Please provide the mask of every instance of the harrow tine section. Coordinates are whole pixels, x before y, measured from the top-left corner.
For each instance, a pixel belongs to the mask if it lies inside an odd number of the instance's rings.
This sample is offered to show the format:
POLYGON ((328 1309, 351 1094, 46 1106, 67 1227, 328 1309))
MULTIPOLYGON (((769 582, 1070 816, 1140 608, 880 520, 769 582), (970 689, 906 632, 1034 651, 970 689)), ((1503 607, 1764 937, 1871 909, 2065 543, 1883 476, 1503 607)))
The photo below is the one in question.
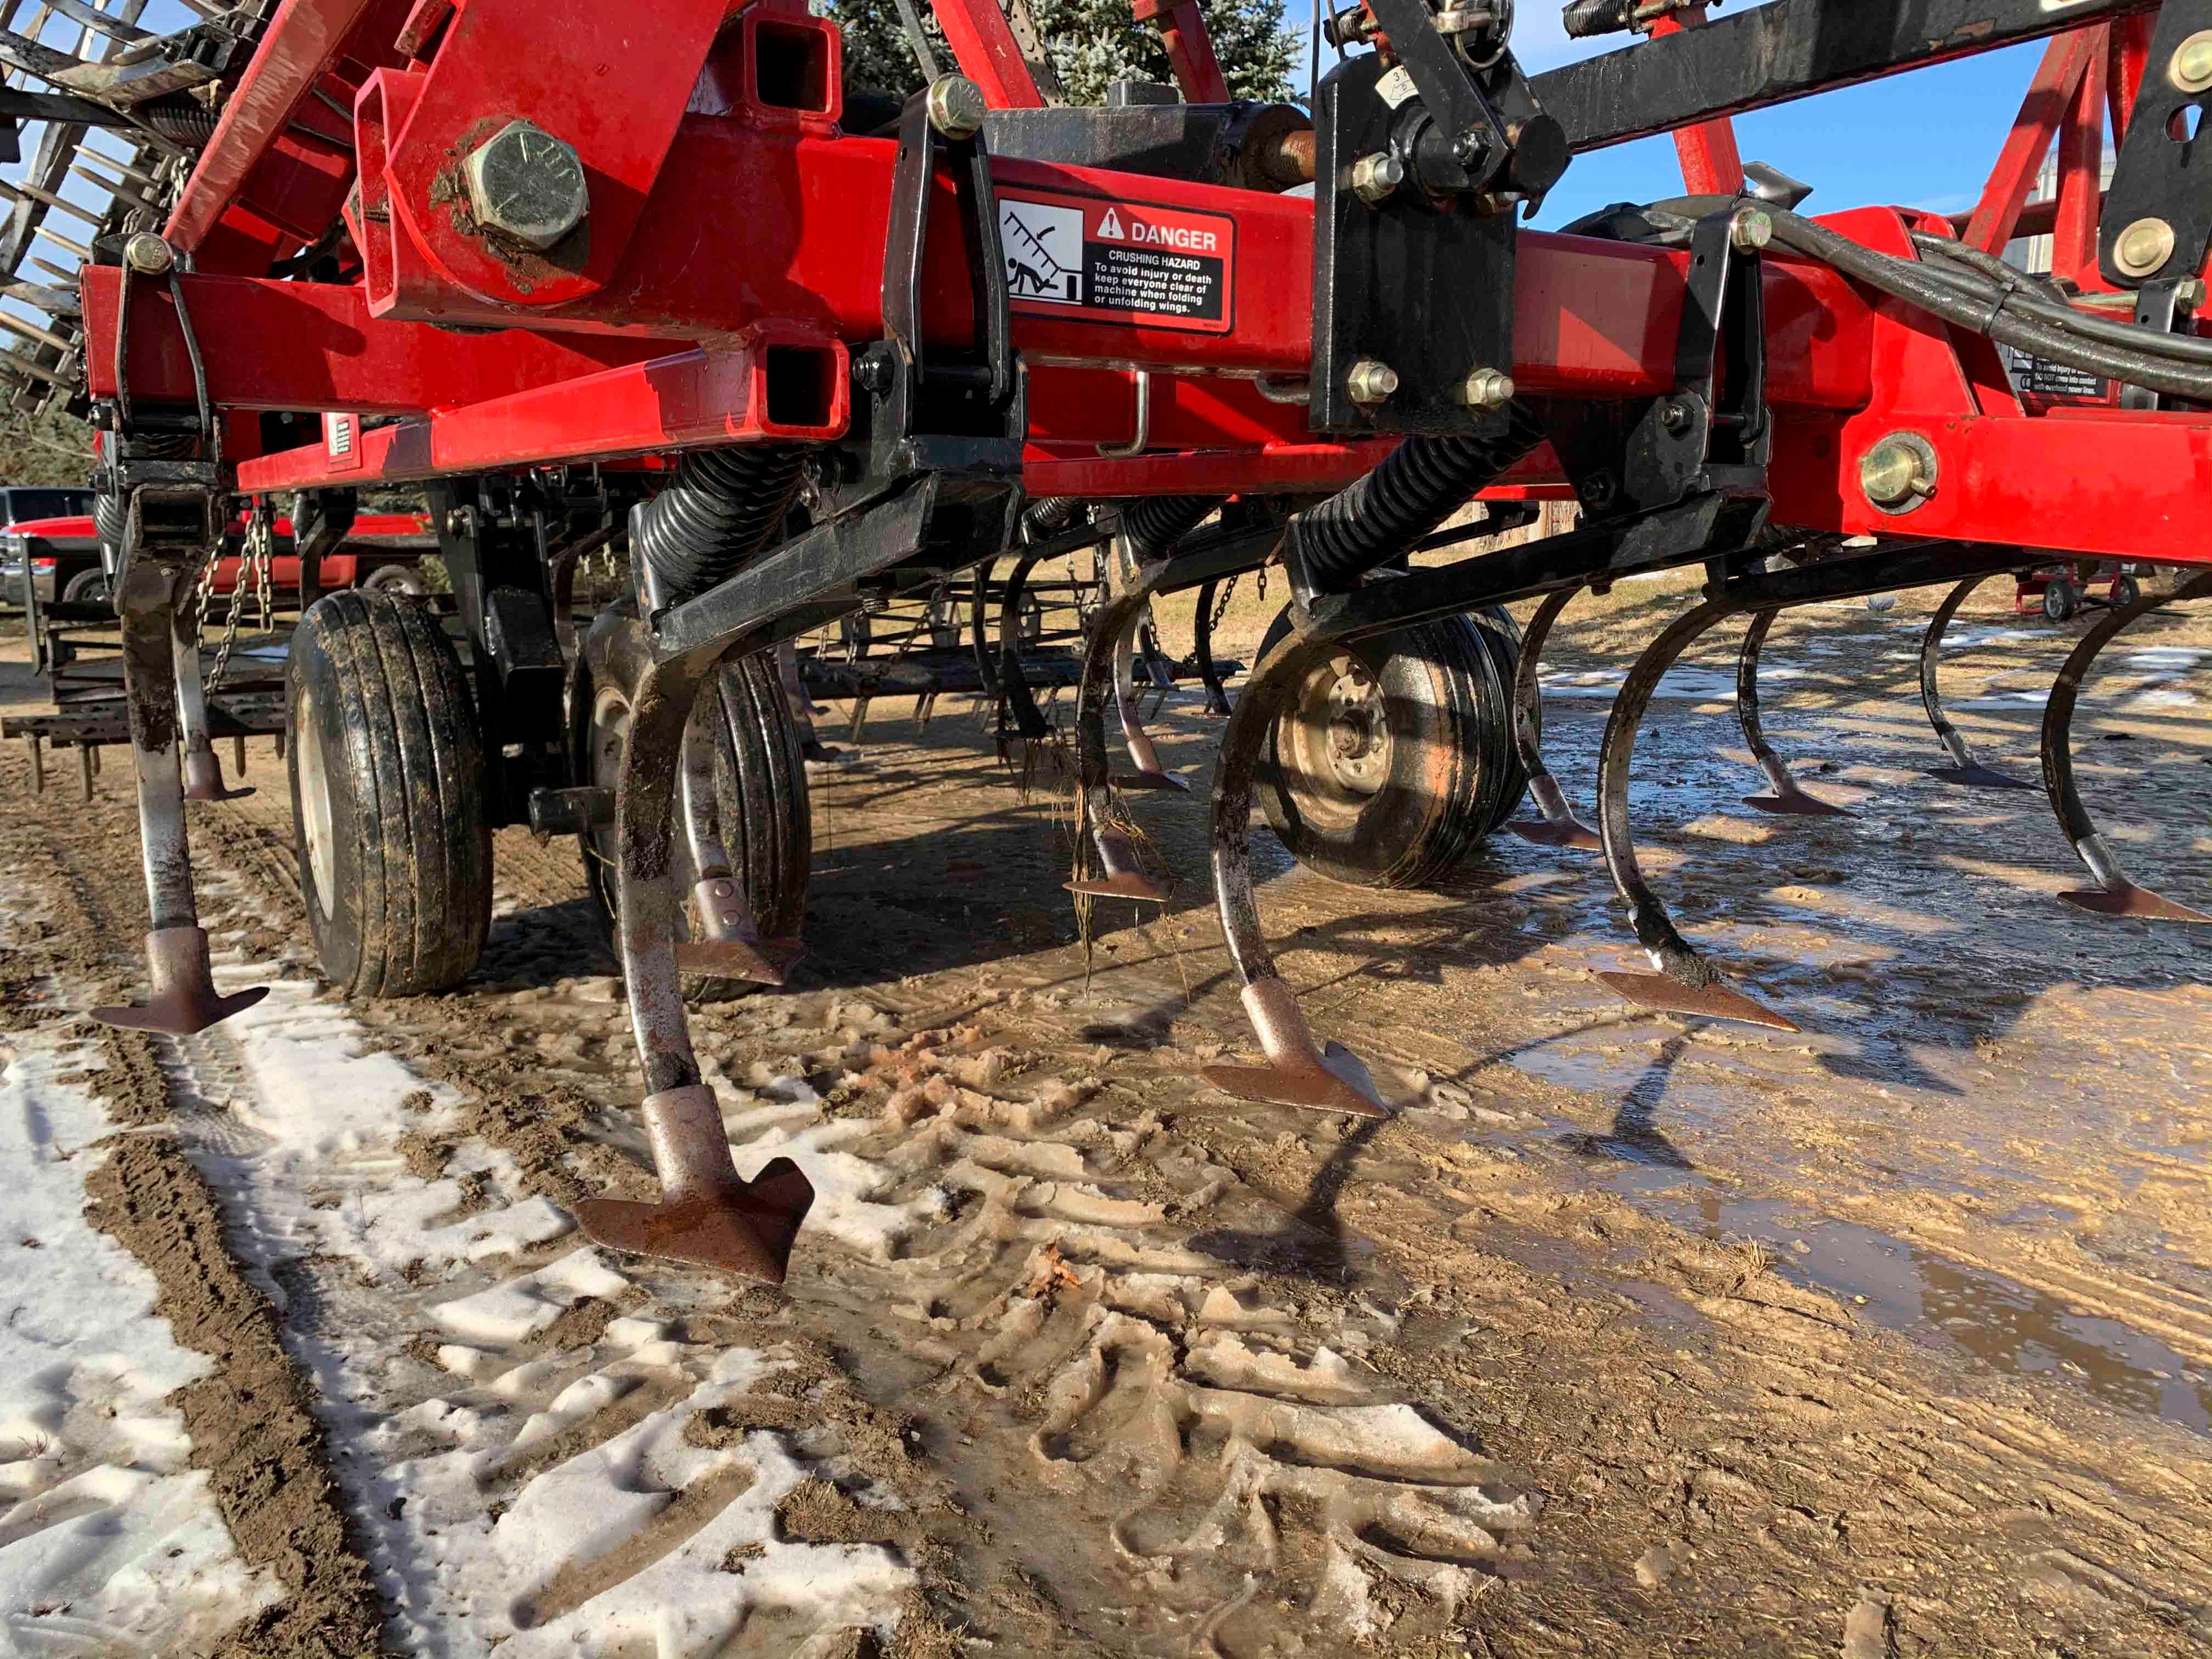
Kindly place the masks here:
POLYGON ((1511 717, 1514 742, 1540 817, 1512 819, 1505 827, 1522 839, 1534 843, 1584 851, 1600 851, 1602 843, 1597 833, 1579 821, 1545 763, 1541 746, 1540 652, 1559 613, 1580 589, 1573 586, 1547 595, 1524 630, 1512 688, 1511 717))
POLYGON ((1802 1029, 1785 1017, 1723 983, 1720 974, 1679 934, 1662 903, 1644 880, 1633 847, 1629 816, 1629 786, 1636 737, 1656 688, 1682 650, 1732 610, 1725 600, 1709 600, 1680 617, 1638 657, 1616 699, 1604 735, 1600 760, 1600 829, 1608 869, 1629 910, 1636 936, 1657 972, 1601 971, 1596 977, 1631 1002, 1668 1012, 1741 1021, 1790 1031, 1802 1029))
POLYGON ((1943 710, 1938 689, 1937 667, 1941 643, 1955 613, 1972 592, 1991 577, 1990 574, 1965 578, 1948 592, 1935 611, 1923 635, 1919 654, 1919 675, 1923 702, 1937 738, 1953 759, 1952 766, 1929 769, 1925 775, 1956 787, 2027 789, 2034 786, 1980 763, 1943 710))
POLYGON ((655 663, 645 624, 623 617, 608 657, 633 688, 617 804, 619 944, 628 1003, 647 1089, 642 1111, 662 1197, 657 1204, 601 1197, 574 1206, 586 1236, 609 1248, 714 1267, 777 1285, 784 1279, 793 1240, 813 1200, 813 1188, 789 1159, 775 1159, 750 1182, 738 1176, 714 1093, 701 1077, 681 992, 678 943, 680 919, 672 874, 674 817, 684 770, 684 737, 699 687, 716 666, 655 663))
POLYGON ((1194 655, 1204 690, 1205 702, 1200 712, 1208 718, 1225 718, 1231 710, 1218 667, 1212 654, 1213 609, 1222 580, 1209 578, 1197 591, 1194 629, 1194 655))
POLYGON ((1737 678, 1737 709, 1740 725, 1755 761, 1770 781, 1772 793, 1742 797, 1743 805, 1770 814, 1814 817, 1852 817, 1853 813, 1805 792, 1792 776, 1787 763, 1776 754, 1764 738, 1758 678, 1758 658, 1778 608, 1755 611, 1747 626, 1739 657, 1737 678))
POLYGON ((1212 863, 1219 914, 1231 956, 1244 981, 1242 1000, 1267 1062, 1265 1066, 1211 1065, 1200 1073, 1206 1083, 1243 1099, 1370 1118, 1387 1116, 1362 1061, 1336 1042, 1317 1045, 1289 988, 1279 976, 1266 940, 1249 872, 1249 833, 1255 780, 1267 735, 1290 702, 1302 675, 1334 647, 1294 634, 1255 669, 1228 720, 1217 765, 1212 806, 1212 863))
POLYGON ((2143 595, 2127 606, 2106 612, 2081 638, 2062 666, 2046 704, 2041 732, 2041 765, 2046 792, 2065 836, 2099 886, 2062 892, 2059 898, 2078 908, 2109 916, 2212 924, 2212 915, 2169 899, 2132 881, 2096 828, 2081 799, 2075 777, 2070 727, 2081 683, 2103 647, 2137 618, 2172 601, 2193 599, 2212 592, 2212 570, 2189 580, 2171 595, 2143 595))

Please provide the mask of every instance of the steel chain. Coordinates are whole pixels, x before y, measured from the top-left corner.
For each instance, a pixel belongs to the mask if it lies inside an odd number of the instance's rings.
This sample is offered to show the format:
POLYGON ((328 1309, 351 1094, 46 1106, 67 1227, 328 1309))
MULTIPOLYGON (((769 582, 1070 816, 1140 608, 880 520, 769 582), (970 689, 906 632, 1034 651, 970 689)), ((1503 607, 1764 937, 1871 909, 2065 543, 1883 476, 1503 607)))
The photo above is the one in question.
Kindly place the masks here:
MULTIPOLYGON (((236 642, 240 619, 245 606, 248 575, 254 579, 264 631, 273 629, 270 595, 273 586, 273 508, 264 501, 255 503, 249 514, 238 573, 229 600, 223 637, 217 651, 213 669, 204 681, 204 689, 211 692, 222 683, 236 642)), ((203 569, 201 609, 203 628, 221 557, 219 547, 203 569)))

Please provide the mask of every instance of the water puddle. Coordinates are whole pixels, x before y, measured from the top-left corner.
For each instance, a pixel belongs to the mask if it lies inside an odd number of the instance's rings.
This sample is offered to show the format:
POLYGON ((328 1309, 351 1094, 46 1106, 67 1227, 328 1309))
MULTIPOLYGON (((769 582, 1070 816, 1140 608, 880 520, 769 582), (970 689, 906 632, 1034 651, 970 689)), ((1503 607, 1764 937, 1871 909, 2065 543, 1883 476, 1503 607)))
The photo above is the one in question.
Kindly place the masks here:
POLYGON ((1638 1200, 1708 1236, 1755 1241, 1771 1249, 1784 1276, 1845 1298, 1863 1318, 1932 1343, 1954 1346, 2008 1375, 2067 1376, 2109 1405, 2149 1413, 2197 1432, 2212 1434, 2212 1370, 2192 1364, 2157 1339, 2038 1291, 1869 1227, 1806 1213, 1774 1200, 1729 1200, 1710 1192, 1692 1199, 1678 1186, 1658 1189, 1640 1182, 1638 1200))

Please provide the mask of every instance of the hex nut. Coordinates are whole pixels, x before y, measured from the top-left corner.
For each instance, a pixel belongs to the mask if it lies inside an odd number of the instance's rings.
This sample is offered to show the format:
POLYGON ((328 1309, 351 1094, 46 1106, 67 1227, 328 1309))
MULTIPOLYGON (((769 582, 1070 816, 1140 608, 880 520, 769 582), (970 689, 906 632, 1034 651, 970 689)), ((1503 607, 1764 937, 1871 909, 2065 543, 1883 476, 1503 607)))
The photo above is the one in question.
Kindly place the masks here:
POLYGON ((550 249, 574 230, 588 212, 588 189, 582 163, 573 146, 526 120, 517 118, 488 139, 466 157, 465 171, 471 211, 478 225, 541 251, 550 249))
POLYGON ((1936 454, 1928 441, 1915 432, 1899 432, 1886 435, 1863 455, 1859 469, 1861 488, 1869 502, 1884 512, 1899 514, 1911 511, 1935 495, 1938 466, 1936 454))
POLYGON ((2212 30, 2201 30, 2185 39, 2176 48, 2168 64, 2167 75, 2170 82, 2177 90, 2191 94, 2212 89, 2212 30))
POLYGON ((2125 275, 2139 277, 2147 276, 2161 269, 2172 257, 2175 247, 2175 234, 2170 223, 2160 218, 2146 216, 2127 225, 2114 240, 2112 249, 2114 264, 2125 275))
POLYGON ((159 234, 150 232, 138 232, 127 238, 123 250, 125 260, 130 270, 138 274, 157 276, 167 273, 175 264, 175 249, 159 234))
POLYGON ((1388 152, 1377 152, 1361 156, 1352 165, 1351 178, 1353 191, 1370 206, 1378 205, 1389 198, 1405 180, 1405 167, 1398 157, 1388 152))
POLYGON ((1732 216, 1729 227, 1730 241, 1735 251, 1744 253, 1756 252, 1768 245, 1773 234, 1773 222, 1769 214, 1756 209, 1744 209, 1732 216))
POLYGON ((945 75, 931 82, 927 102, 928 118, 933 127, 945 137, 961 141, 971 137, 983 126, 988 108, 981 88, 974 81, 959 75, 945 75))
POLYGON ((1471 410, 1486 410, 1502 407, 1514 397, 1515 386, 1510 376, 1494 368, 1477 368, 1454 391, 1455 400, 1471 410))
POLYGON ((1397 391, 1400 384, 1396 372, 1385 363, 1371 359, 1361 359, 1354 363, 1346 376, 1346 392, 1354 403, 1365 407, 1382 404, 1397 391))

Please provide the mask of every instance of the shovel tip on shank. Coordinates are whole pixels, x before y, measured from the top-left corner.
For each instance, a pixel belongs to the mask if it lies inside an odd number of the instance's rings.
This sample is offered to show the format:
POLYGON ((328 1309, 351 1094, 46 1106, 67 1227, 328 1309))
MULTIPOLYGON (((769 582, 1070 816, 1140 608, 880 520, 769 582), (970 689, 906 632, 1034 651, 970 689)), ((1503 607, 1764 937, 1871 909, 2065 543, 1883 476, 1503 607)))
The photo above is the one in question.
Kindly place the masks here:
POLYGON ((1750 795, 1741 798, 1742 804, 1759 811, 1773 815, 1851 817, 1856 816, 1849 810, 1822 799, 1802 790, 1750 795))
POLYGON ((1802 1030, 1796 1024, 1752 998, 1718 983, 1692 987, 1667 974, 1609 970, 1598 972, 1595 977, 1624 999, 1642 1006, 1693 1017, 1729 1019, 1793 1033, 1802 1030))
POLYGON ((1929 769, 1924 775, 1931 779, 1952 787, 1994 789, 2029 790, 2037 787, 2035 784, 2014 778, 1978 763, 1968 765, 1929 769))
POLYGON ((792 1159, 776 1158, 765 1166, 756 1178, 706 1193, 654 1203, 611 1199, 586 1200, 575 1206, 576 1218, 586 1237, 602 1247, 722 1270, 772 1285, 784 1282, 794 1240, 816 1195, 811 1184, 792 1159))
POLYGON ((1063 883, 1066 890, 1084 896, 1164 902, 1170 898, 1170 890, 1139 872, 1120 872, 1104 877, 1063 883))
POLYGON ((724 940, 685 940, 674 945, 678 967, 684 971, 779 987, 787 982, 789 971, 805 954, 805 945, 797 939, 763 939, 757 941, 724 940))
POLYGON ((1575 820, 1561 823, 1541 818, 1510 820, 1505 827, 1522 839, 1534 844, 1581 851, 1602 851, 1602 841, 1597 832, 1575 820))
POLYGON ((145 939, 150 990, 144 1005, 107 1005, 90 1010, 91 1018, 114 1028, 154 1031, 180 1036, 193 1035, 260 1002, 268 994, 267 987, 252 987, 228 995, 218 994, 213 985, 205 932, 196 925, 155 930, 145 939))
POLYGON ((2212 923, 2212 915, 2167 899, 2154 891, 2129 883, 2113 889, 2101 888, 2065 890, 2057 895, 2062 901, 2087 912, 2112 917, 2182 921, 2199 924, 2212 923))
POLYGON ((1383 1118, 1389 1115, 1382 1104, 1325 1066, 1210 1065, 1201 1068, 1200 1076, 1209 1085, 1243 1100, 1369 1118, 1383 1118))

